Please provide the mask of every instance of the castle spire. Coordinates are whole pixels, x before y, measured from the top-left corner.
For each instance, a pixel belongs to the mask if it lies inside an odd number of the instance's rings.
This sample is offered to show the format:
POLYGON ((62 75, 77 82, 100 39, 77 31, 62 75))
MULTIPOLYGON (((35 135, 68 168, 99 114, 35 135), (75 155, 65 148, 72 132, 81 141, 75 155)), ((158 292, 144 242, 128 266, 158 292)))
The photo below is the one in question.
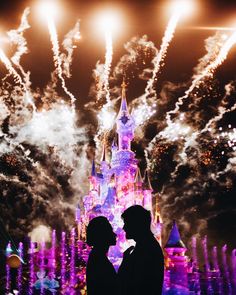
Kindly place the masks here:
POLYGON ((126 96, 126 88, 127 84, 125 82, 123 78, 123 81, 121 85, 122 89, 121 100, 120 112, 119 113, 127 112, 128 114, 128 110, 126 96))
POLYGON ((111 148, 114 149, 116 149, 118 147, 117 140, 117 136, 115 136, 112 142, 111 148))
POLYGON ((106 140, 104 135, 102 150, 102 153, 101 162, 106 162, 106 140))
POLYGON ((174 219, 173 224, 169 237, 169 238, 166 244, 165 248, 185 248, 186 250, 186 247, 180 237, 179 231, 175 220, 174 219))
POLYGON ((103 148, 102 153, 101 161, 104 162, 106 161, 106 151, 105 144, 103 144, 103 148))
POLYGON ((93 158, 91 172, 91 176, 96 176, 96 170, 95 161, 93 158))
POLYGON ((120 110, 117 117, 116 121, 117 127, 117 131, 119 138, 118 142, 119 144, 119 150, 130 150, 131 148, 131 142, 134 136, 134 130, 135 126, 134 121, 132 117, 129 113, 127 105, 126 96, 125 91, 126 93, 126 86, 127 86, 123 80, 122 86, 121 84, 122 89, 121 94, 121 103, 120 110))
POLYGON ((152 188, 148 174, 148 172, 146 169, 145 171, 143 183, 143 188, 144 190, 148 190, 153 191, 153 188, 152 188))
POLYGON ((135 184, 142 184, 143 182, 141 174, 139 167, 138 167, 136 172, 135 179, 135 184))

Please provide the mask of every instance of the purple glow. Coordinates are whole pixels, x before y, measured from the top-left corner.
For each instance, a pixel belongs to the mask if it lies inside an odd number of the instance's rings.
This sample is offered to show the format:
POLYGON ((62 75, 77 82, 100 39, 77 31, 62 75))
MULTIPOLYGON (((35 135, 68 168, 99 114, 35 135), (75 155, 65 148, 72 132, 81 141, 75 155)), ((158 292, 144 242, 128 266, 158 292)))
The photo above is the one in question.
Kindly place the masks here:
POLYGON ((51 261, 49 273, 48 275, 50 279, 54 279, 55 278, 56 262, 56 258, 55 254, 56 248, 56 232, 54 229, 52 232, 51 252, 51 261))
MULTIPOLYGON (((40 258, 39 262, 40 264, 40 268, 38 276, 38 278, 39 278, 42 282, 44 277, 45 275, 45 266, 44 262, 45 254, 45 242, 41 242, 40 245, 40 250, 39 254, 40 254, 39 258, 40 258)), ((43 282, 41 283, 40 294, 41 295, 45 294, 44 293, 44 287, 43 282)))
MULTIPOLYGON (((75 273, 75 231, 74 227, 71 231, 70 238, 70 279, 71 293, 73 290, 73 288, 76 282, 75 273)), ((73 294, 72 292, 71 294, 73 294)))
POLYGON ((224 245, 222 248, 222 258, 223 266, 224 276, 226 280, 227 294, 229 295, 233 294, 232 291, 232 287, 230 279, 229 268, 228 266, 226 253, 227 249, 227 245, 224 245))
MULTIPOLYGON (((22 263, 21 263, 18 269, 17 274, 17 286, 19 293, 21 293, 22 285, 22 263)), ((19 256, 22 262, 23 260, 23 243, 20 242, 19 245, 18 250, 19 256)))
MULTIPOLYGON (((11 281, 10 274, 10 267, 7 263, 6 265, 6 291, 9 292, 10 290, 11 281)), ((9 256, 12 252, 11 244, 10 241, 7 245, 6 250, 6 256, 9 256)))
POLYGON ((66 266, 66 255, 65 242, 66 236, 65 232, 62 232, 61 239, 61 254, 60 252, 61 258, 61 283, 62 289, 64 289, 65 283, 66 266))
POLYGON ((210 274, 210 268, 208 255, 207 242, 207 236, 205 236, 203 240, 202 238, 202 246, 204 258, 205 265, 205 269, 207 282, 207 291, 209 294, 213 294, 213 291, 211 283, 211 278, 209 274, 210 274))
POLYGON ((236 289, 236 249, 234 249, 231 254, 231 259, 232 275, 232 283, 235 291, 236 289))
POLYGON ((197 248, 197 241, 196 237, 193 237, 192 240, 192 250, 193 264, 193 268, 194 278, 195 288, 196 292, 200 292, 199 275, 199 267, 198 263, 197 248))
POLYGON ((34 262, 34 255, 35 245, 31 240, 30 245, 29 262, 30 273, 29 274, 29 288, 28 293, 29 291, 29 295, 32 295, 33 293, 33 287, 35 280, 34 262))

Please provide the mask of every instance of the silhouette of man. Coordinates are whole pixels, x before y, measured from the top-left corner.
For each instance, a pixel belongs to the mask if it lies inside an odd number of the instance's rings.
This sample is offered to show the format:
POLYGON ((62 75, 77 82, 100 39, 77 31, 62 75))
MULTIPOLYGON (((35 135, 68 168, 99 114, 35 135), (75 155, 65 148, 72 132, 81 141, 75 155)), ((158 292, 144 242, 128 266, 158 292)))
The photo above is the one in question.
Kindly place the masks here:
POLYGON ((89 295, 111 295, 116 294, 117 290, 117 275, 112 263, 108 260, 107 255, 108 250, 110 245, 116 245, 116 235, 113 231, 112 227, 107 219, 103 216, 99 216, 91 220, 87 228, 87 244, 93 247, 89 255, 86 271, 87 293, 89 295))
POLYGON ((162 289, 164 273, 164 257, 160 245, 153 235, 150 228, 151 224, 151 215, 149 211, 138 205, 127 208, 122 215, 124 222, 124 226, 123 228, 126 233, 126 239, 132 239, 136 242, 136 246, 128 248, 123 255, 123 260, 119 269, 118 274, 120 285, 120 291, 122 295, 158 295, 162 293, 162 289))

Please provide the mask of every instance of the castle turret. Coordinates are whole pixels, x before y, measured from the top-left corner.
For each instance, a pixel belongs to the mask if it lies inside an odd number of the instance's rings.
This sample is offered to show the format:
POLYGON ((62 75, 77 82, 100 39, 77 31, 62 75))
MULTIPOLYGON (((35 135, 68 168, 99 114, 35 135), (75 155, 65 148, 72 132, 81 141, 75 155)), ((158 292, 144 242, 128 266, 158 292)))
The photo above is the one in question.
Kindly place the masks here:
POLYGON ((117 176, 123 175, 127 173, 130 173, 133 182, 137 167, 137 160, 135 159, 135 155, 131 150, 131 142, 134 136, 135 123, 132 117, 129 113, 127 105, 126 96, 126 85, 123 81, 122 88, 121 103, 119 112, 116 121, 116 131, 118 135, 118 150, 114 145, 112 152, 112 157, 111 166, 113 170, 117 176))
POLYGON ((151 211, 152 213, 152 191, 153 191, 148 174, 147 170, 146 170, 144 175, 143 186, 143 192, 144 196, 143 201, 143 205, 146 209, 151 211))
POLYGON ((165 247, 165 251, 167 255, 166 262, 166 275, 171 286, 172 285, 179 286, 179 288, 188 288, 187 271, 188 262, 188 258, 185 254, 185 253, 187 249, 180 237, 180 236, 176 222, 174 220, 173 224, 169 237, 165 247))
POLYGON ((134 121, 128 110, 126 98, 126 85, 123 80, 122 86, 122 90, 121 103, 120 110, 118 114, 116 122, 117 126, 117 131, 119 139, 119 150, 131 150, 131 142, 134 136, 134 130, 135 126, 134 125, 134 121))
POLYGON ((97 180, 97 176, 95 162, 93 159, 92 163, 91 174, 89 177, 90 185, 90 192, 93 191, 94 191, 98 192, 99 190, 99 185, 97 180))
POLYGON ((142 205, 143 203, 143 189, 142 191, 143 182, 140 170, 138 167, 137 169, 134 182, 135 198, 134 203, 138 205, 142 205))
POLYGON ((100 195, 99 183, 96 169, 95 162, 93 159, 91 170, 91 175, 87 178, 89 178, 89 193, 83 199, 85 211, 86 213, 90 211, 96 203, 97 204, 101 204, 100 195))

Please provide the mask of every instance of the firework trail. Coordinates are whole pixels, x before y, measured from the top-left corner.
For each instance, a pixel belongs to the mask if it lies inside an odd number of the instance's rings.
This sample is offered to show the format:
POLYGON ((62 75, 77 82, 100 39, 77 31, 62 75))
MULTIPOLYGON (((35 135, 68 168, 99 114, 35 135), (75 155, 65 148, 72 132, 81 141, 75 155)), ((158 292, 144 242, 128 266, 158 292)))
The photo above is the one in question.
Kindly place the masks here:
POLYGON ((142 95, 140 99, 140 103, 137 108, 133 110, 133 114, 134 118, 136 118, 135 122, 136 126, 142 125, 146 121, 155 114, 156 102, 155 104, 156 96, 156 92, 154 88, 154 84, 157 80, 156 76, 160 69, 163 64, 165 56, 166 56, 168 48, 174 36, 174 33, 181 15, 181 12, 175 12, 171 17, 166 28, 160 49, 157 53, 152 62, 154 66, 152 73, 152 77, 148 81, 146 86, 144 95, 142 95), (152 97, 152 101, 151 105, 147 102, 147 98, 151 96, 152 97))
MULTIPOLYGON (((207 131, 211 131, 211 126, 214 122, 214 124, 222 119, 223 117, 226 113, 234 111, 236 108, 236 102, 233 106, 228 109, 224 106, 220 106, 218 109, 218 115, 209 120, 205 127, 200 131, 201 134, 207 131)), ((228 97, 231 95, 231 91, 235 89, 234 88, 231 84, 229 84, 225 86, 226 91, 225 98, 224 96, 223 101, 228 97)))
POLYGON ((153 61, 154 67, 151 79, 149 79, 147 85, 145 89, 145 99, 149 95, 156 95, 156 93, 154 89, 153 89, 154 84, 157 80, 156 76, 159 71, 161 66, 163 65, 164 59, 167 53, 168 48, 174 36, 175 31, 179 20, 181 15, 181 12, 175 12, 171 17, 166 29, 164 35, 160 49, 153 61))
MULTIPOLYGON (((146 34, 140 38, 134 37, 124 46, 128 54, 125 54, 120 60, 114 70, 113 76, 121 78, 120 77, 125 76, 128 80, 128 68, 134 65, 138 64, 139 59, 139 55, 144 54, 145 59, 149 62, 150 57, 152 58, 151 60, 152 64, 154 60, 153 56, 156 56, 158 52, 153 42, 148 40, 146 34)), ((155 110, 156 106, 155 99, 153 99, 153 102, 148 104, 146 100, 147 100, 147 96, 143 95, 135 99, 131 102, 132 116, 134 117, 136 126, 142 125, 146 120, 156 112, 155 110)), ((149 76, 153 70, 149 68, 144 68, 142 72, 138 77, 144 80, 148 80, 147 75, 149 76)), ((144 66, 147 62, 144 60, 141 61, 144 66)), ((134 76, 134 73, 131 74, 134 76)))
POLYGON ((186 91, 184 96, 180 97, 175 105, 175 109, 167 113, 166 117, 167 121, 167 124, 171 124, 171 114, 175 114, 179 111, 180 105, 184 104, 183 103, 183 100, 187 98, 192 91, 198 86, 201 81, 207 77, 212 76, 217 67, 221 65, 227 57, 228 54, 233 45, 236 43, 236 32, 234 32, 227 40, 222 47, 219 52, 219 53, 213 62, 212 62, 204 69, 202 71, 199 75, 196 76, 191 85, 189 89, 186 91))
POLYGON ((112 34, 110 29, 107 29, 105 33, 106 50, 105 57, 105 64, 103 65, 97 63, 96 70, 94 71, 97 79, 97 100, 101 99, 105 90, 106 102, 102 107, 97 116, 99 125, 98 133, 95 136, 95 141, 97 148, 101 145, 100 138, 105 137, 105 133, 112 129, 113 127, 116 114, 114 108, 114 100, 113 103, 110 99, 109 84, 109 79, 111 67, 113 51, 112 40, 112 34))
POLYGON ((19 83, 26 92, 26 87, 22 80, 21 76, 19 75, 12 65, 11 61, 8 58, 5 54, 3 50, 0 47, 0 59, 2 62, 6 67, 10 74, 13 75, 15 82, 19 83))
POLYGON ((110 101, 109 83, 109 79, 111 67, 113 53, 112 34, 111 29, 107 27, 106 26, 105 37, 105 45, 106 49, 105 56, 105 63, 103 64, 99 64, 101 63, 97 61, 96 68, 94 71, 94 76, 95 74, 97 92, 96 96, 98 102, 103 96, 105 91, 106 102, 109 103, 110 101))
POLYGON ((22 87, 25 93, 25 95, 26 103, 30 103, 33 108, 33 110, 35 110, 35 106, 28 89, 27 88, 24 82, 23 82, 21 77, 18 73, 14 68, 11 62, 5 54, 1 48, 0 49, 0 59, 6 67, 10 74, 13 75, 14 79, 15 82, 19 83, 22 87))
POLYGON ((62 60, 60 56, 60 52, 58 38, 56 28, 52 17, 49 12, 48 14, 47 12, 47 19, 48 29, 49 31, 52 44, 52 48, 54 55, 54 61, 58 72, 58 76, 61 81, 62 87, 66 94, 70 97, 72 106, 73 106, 73 112, 74 110, 74 106, 76 99, 71 92, 67 89, 64 78, 63 77, 62 60))
POLYGON ((112 60, 113 51, 112 40, 112 35, 110 30, 107 30, 105 34, 106 44, 106 53, 105 57, 104 74, 104 88, 106 95, 106 100, 108 104, 110 100, 109 85, 109 78, 111 66, 112 60))
POLYGON ((11 58, 12 63, 16 65, 20 70, 23 76, 28 89, 29 89, 30 84, 29 79, 29 74, 26 73, 23 68, 20 64, 20 60, 22 56, 28 52, 27 44, 26 40, 23 35, 26 30, 30 28, 30 26, 27 19, 30 12, 30 8, 28 6, 24 11, 21 19, 21 23, 19 27, 15 30, 11 30, 7 32, 7 34, 11 43, 17 46, 16 51, 12 57, 11 58))
POLYGON ((62 43, 62 45, 64 49, 67 53, 67 55, 63 53, 61 55, 63 71, 63 74, 68 78, 70 78, 71 77, 70 68, 72 61, 73 52, 76 47, 75 42, 80 40, 81 37, 80 32, 80 23, 81 22, 77 21, 73 29, 68 32, 65 37, 62 43))
POLYGON ((3 52, 0 47, 0 60, 4 63, 6 67, 9 71, 14 77, 16 82, 18 82, 22 87, 24 91, 25 95, 25 102, 26 104, 30 104, 32 107, 34 113, 36 109, 36 108, 34 103, 31 97, 31 95, 26 86, 23 82, 20 76, 13 67, 10 61, 6 56, 4 52, 3 52))

